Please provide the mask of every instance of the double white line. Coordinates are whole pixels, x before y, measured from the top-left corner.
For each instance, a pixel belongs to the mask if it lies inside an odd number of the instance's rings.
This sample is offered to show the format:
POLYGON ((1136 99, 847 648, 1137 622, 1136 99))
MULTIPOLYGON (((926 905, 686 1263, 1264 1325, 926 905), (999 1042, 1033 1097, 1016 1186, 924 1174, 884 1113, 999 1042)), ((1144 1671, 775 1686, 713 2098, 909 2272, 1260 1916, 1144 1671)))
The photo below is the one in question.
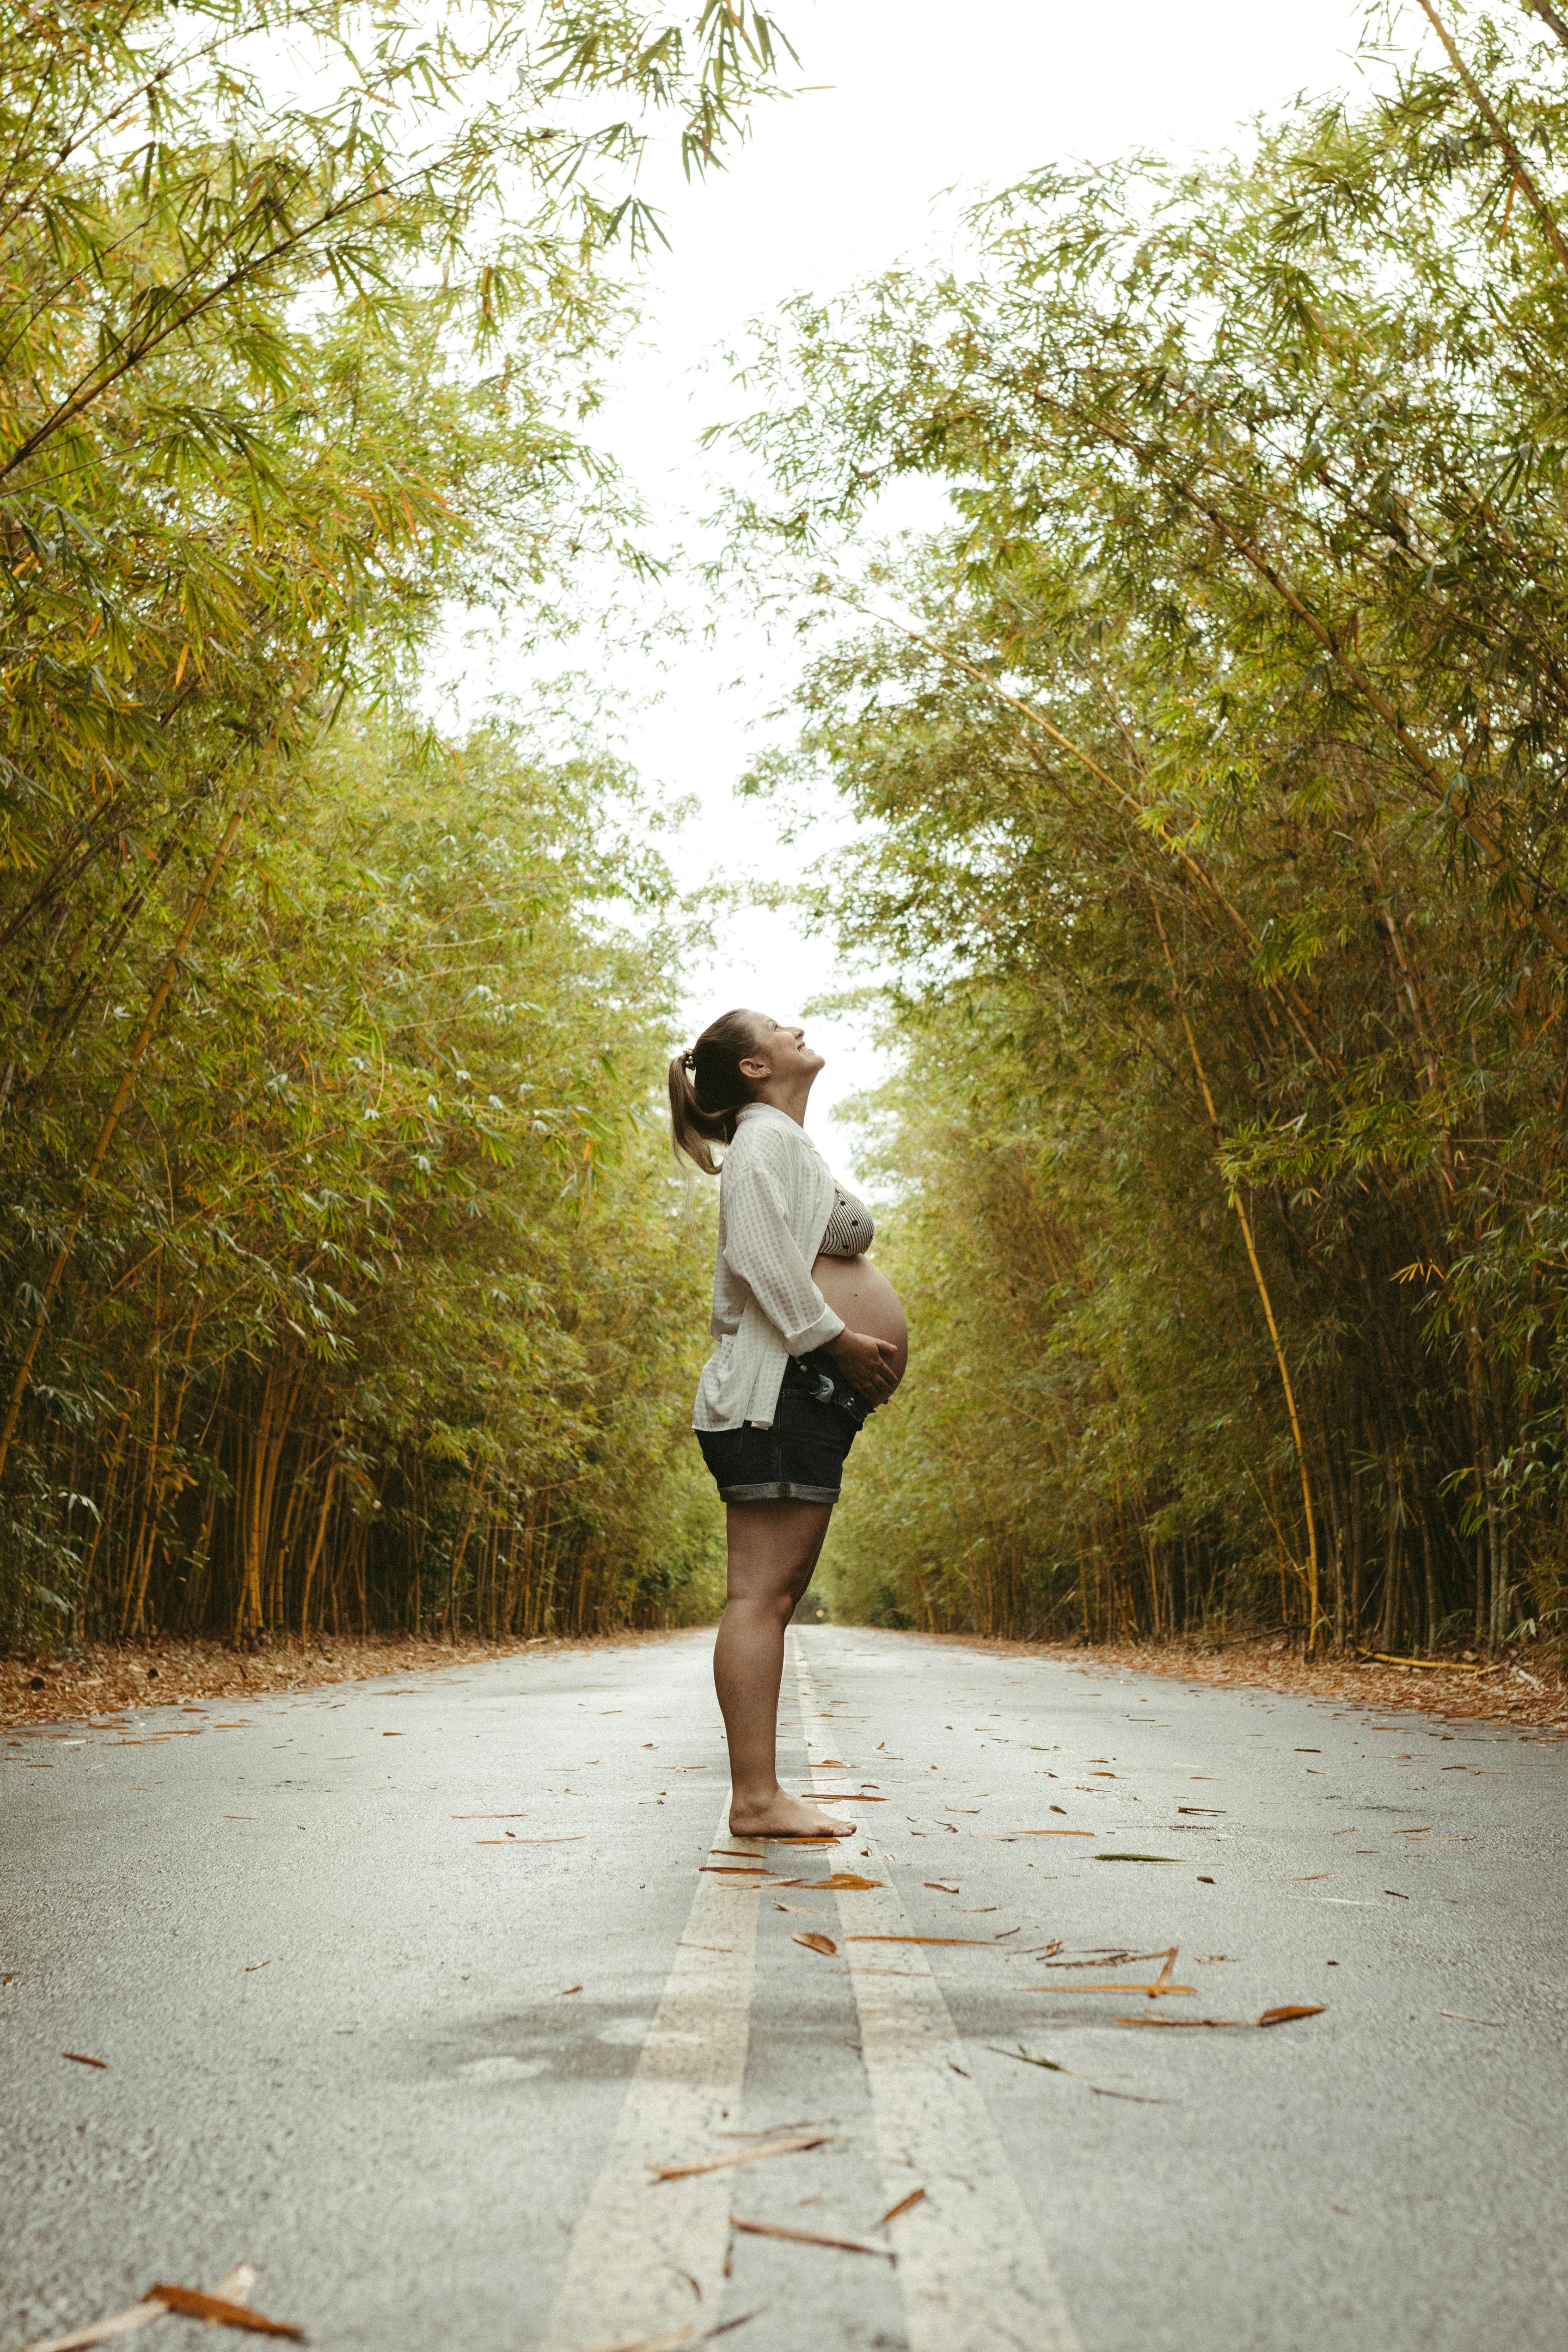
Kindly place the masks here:
MULTIPOLYGON (((844 1949, 856 1995, 885 2198, 890 2207, 919 2189, 926 2193, 896 2224, 897 2274, 903 2288, 910 2352, 1079 2352, 1078 2338, 989 2111, 968 2073, 944 1997, 920 1945, 858 1944, 852 1937, 910 1936, 910 1925, 890 1885, 837 1895, 844 1949)), ((728 2240, 731 2184, 726 2171, 658 2184, 650 2167, 714 2153, 713 2132, 739 2111, 748 2045, 759 1892, 701 1879, 669 1982, 629 2090, 613 2149, 576 2231, 542 2352, 610 2352, 610 2347, 694 2339, 718 2323, 728 2240), (723 1942, 727 1953, 696 1948, 723 1942)), ((799 1635, 791 1633, 790 1650, 805 1729, 822 1754, 828 1743, 799 1635)), ((888 1865, 870 1835, 855 1841, 871 1853, 870 1875, 887 1878, 888 1865)))

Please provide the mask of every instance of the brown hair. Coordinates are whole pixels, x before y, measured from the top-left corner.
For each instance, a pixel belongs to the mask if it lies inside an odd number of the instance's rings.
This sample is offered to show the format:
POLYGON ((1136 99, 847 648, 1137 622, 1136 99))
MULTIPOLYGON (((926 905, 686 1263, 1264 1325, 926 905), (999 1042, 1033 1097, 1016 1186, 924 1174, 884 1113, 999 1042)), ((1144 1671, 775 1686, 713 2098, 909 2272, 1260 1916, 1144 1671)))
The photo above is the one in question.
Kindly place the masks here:
POLYGON ((740 1069, 740 1063, 760 1049, 760 1016, 745 1009, 734 1009, 710 1024, 689 1051, 677 1055, 669 1064, 668 1084, 673 1144, 678 1154, 684 1152, 704 1174, 718 1175, 719 1168, 710 1146, 732 1140, 739 1113, 753 1099, 752 1089, 740 1069))

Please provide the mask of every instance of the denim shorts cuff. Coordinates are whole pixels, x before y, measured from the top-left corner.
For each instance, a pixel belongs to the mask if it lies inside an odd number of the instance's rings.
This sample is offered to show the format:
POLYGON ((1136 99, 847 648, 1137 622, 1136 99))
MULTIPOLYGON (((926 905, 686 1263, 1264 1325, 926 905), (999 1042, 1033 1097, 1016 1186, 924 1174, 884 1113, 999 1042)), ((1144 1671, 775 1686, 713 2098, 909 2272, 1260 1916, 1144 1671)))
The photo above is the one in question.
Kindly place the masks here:
POLYGON ((731 1486, 720 1486, 720 1498, 727 1503, 745 1503, 784 1501, 835 1504, 840 1497, 840 1488, 785 1480, 777 1480, 731 1486))

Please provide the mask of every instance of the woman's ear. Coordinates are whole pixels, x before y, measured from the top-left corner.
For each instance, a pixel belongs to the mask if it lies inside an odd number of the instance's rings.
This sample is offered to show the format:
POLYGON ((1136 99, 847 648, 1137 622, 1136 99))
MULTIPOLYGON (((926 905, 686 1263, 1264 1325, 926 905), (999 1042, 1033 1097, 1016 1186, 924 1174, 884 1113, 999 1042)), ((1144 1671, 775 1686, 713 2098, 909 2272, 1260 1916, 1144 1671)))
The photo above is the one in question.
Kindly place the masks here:
POLYGON ((740 1060, 737 1066, 742 1074, 750 1079, 764 1079, 772 1076, 771 1062, 765 1054, 756 1053, 748 1055, 740 1060))

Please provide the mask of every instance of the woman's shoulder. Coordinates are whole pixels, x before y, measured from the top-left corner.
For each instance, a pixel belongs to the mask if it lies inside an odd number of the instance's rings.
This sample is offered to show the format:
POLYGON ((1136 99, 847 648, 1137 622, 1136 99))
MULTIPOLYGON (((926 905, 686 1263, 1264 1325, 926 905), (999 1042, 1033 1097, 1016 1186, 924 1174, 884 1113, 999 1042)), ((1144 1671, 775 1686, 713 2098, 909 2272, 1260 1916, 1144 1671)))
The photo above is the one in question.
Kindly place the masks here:
POLYGON ((804 1159, 826 1167, 820 1154, 805 1129, 786 1114, 767 1105, 752 1105, 741 1113, 734 1138, 725 1151, 724 1169, 743 1167, 748 1160, 755 1160, 783 1167, 804 1159))

